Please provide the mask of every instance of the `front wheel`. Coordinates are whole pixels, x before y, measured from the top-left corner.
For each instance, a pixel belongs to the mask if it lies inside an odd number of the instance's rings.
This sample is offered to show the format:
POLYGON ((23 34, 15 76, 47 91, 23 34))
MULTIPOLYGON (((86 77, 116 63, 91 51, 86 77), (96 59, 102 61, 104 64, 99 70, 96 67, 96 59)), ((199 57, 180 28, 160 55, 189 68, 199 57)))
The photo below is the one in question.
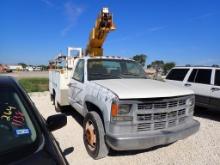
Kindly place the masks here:
POLYGON ((95 112, 89 112, 86 116, 83 123, 83 136, 84 144, 89 155, 94 159, 99 159, 104 157, 108 155, 109 149, 105 142, 104 136, 105 134, 102 121, 99 115, 95 112))

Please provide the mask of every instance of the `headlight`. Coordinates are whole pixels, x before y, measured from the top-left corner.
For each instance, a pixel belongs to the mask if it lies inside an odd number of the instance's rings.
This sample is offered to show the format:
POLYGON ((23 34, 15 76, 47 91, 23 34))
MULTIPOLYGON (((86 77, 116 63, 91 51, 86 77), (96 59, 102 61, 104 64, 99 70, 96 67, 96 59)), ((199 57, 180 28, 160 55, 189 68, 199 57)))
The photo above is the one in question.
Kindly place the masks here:
POLYGON ((121 115, 128 114, 130 111, 130 105, 124 104, 120 105, 119 106, 118 114, 121 115))
POLYGON ((195 105, 194 104, 194 98, 190 98, 186 100, 186 105, 191 106, 195 105))
POLYGON ((112 102, 111 112, 112 120, 113 121, 131 121, 133 120, 133 116, 130 115, 131 105, 127 104, 119 104, 119 106, 116 102, 112 102))

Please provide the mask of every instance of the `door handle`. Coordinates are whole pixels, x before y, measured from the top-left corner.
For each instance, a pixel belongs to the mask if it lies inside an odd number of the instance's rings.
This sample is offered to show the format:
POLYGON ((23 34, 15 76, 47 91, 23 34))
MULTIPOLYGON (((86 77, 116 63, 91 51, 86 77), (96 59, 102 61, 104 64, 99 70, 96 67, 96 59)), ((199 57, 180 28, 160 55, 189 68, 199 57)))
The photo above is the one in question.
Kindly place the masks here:
POLYGON ((212 87, 211 90, 212 92, 217 91, 219 91, 220 89, 220 88, 212 87))
POLYGON ((184 86, 189 87, 193 85, 187 83, 185 84, 184 85, 184 86))

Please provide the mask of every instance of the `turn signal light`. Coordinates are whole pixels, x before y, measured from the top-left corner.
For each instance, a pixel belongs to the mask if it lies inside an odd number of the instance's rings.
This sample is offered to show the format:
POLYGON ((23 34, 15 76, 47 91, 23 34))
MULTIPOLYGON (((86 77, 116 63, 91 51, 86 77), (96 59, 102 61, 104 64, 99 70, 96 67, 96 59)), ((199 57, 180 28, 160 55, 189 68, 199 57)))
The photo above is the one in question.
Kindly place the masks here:
POLYGON ((112 103, 111 112, 112 117, 113 117, 117 116, 118 112, 118 104, 114 103, 112 103))

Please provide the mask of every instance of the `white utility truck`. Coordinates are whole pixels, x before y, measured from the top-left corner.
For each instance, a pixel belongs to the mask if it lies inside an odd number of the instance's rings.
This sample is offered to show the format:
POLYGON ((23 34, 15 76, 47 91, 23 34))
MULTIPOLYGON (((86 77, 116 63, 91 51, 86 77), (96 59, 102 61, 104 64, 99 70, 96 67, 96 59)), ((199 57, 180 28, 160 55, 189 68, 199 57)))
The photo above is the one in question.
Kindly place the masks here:
MULTIPOLYGON (((168 84, 163 82, 147 79, 142 66, 132 60, 124 58, 111 56, 102 56, 101 46, 96 47, 96 43, 100 44, 100 36, 104 33, 102 28, 95 28, 101 24, 98 22, 92 32, 84 56, 80 52, 77 58, 69 56, 65 57, 67 64, 69 59, 74 61, 72 67, 67 65, 62 69, 50 71, 50 90, 52 97, 55 101, 56 109, 59 110, 62 105, 70 105, 84 117, 83 126, 83 138, 86 149, 90 156, 96 159, 102 158, 108 154, 110 148, 114 150, 137 150, 149 148, 155 146, 169 144, 187 137, 198 131, 200 123, 193 119, 194 105, 194 93, 190 90, 168 84), (53 79, 53 74, 57 75, 53 79)), ((106 22, 100 25, 108 25, 106 22)), ((105 13, 106 9, 100 13, 105 13)), ((102 43, 104 40, 101 36, 102 43)))

